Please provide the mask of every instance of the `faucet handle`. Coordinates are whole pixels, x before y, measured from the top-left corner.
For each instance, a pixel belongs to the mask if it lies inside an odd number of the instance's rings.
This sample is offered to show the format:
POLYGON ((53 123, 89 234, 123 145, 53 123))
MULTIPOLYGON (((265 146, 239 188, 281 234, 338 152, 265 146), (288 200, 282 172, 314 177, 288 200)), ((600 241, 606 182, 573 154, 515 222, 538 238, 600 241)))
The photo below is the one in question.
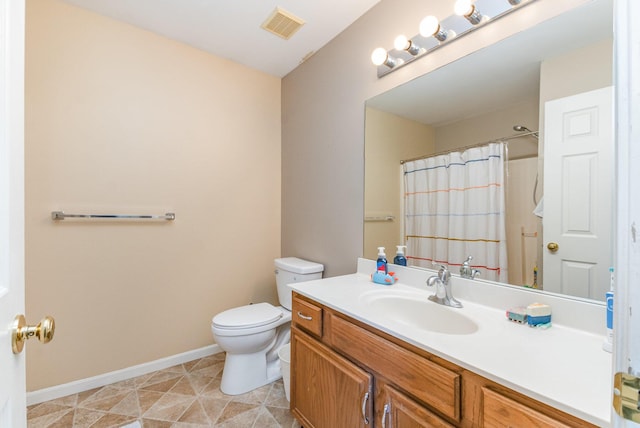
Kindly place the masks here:
POLYGON ((444 283, 446 284, 450 278, 451 274, 446 265, 439 262, 433 261, 432 260, 432 265, 438 265, 441 267, 440 268, 437 275, 440 280, 444 283))
POLYGON ((451 274, 447 267, 445 265, 441 265, 441 267, 439 271, 438 272, 438 276, 441 281, 445 284, 447 284, 451 276, 451 274))

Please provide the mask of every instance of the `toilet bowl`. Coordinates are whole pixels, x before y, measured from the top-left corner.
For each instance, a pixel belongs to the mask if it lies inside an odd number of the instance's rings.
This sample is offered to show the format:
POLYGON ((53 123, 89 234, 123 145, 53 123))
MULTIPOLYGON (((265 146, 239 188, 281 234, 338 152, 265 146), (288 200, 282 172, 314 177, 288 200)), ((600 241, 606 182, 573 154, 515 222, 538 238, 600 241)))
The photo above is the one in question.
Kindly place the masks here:
POLYGON ((245 393, 281 378, 280 362, 277 353, 278 349, 290 341, 291 304, 291 283, 322 278, 323 265, 292 257, 275 259, 277 288, 280 306, 274 306, 265 302, 233 308, 222 312, 213 317, 211 328, 215 341, 226 353, 225 363, 220 387, 222 392, 229 395, 236 395, 245 393))

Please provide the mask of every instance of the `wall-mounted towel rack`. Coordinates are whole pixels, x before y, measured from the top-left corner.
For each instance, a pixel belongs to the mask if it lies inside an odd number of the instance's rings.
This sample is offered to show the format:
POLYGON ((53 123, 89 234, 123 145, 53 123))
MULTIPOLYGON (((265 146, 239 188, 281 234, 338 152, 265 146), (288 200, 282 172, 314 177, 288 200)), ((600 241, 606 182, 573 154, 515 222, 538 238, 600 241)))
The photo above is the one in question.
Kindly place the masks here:
POLYGON ((131 215, 109 214, 68 214, 61 211, 52 211, 51 214, 52 220, 63 220, 66 218, 78 218, 101 219, 142 219, 165 220, 171 221, 175 220, 175 213, 167 213, 163 215, 131 215))
POLYGON ((395 220, 395 216, 391 215, 384 215, 382 216, 365 216, 364 221, 367 222, 380 222, 393 221, 395 220))

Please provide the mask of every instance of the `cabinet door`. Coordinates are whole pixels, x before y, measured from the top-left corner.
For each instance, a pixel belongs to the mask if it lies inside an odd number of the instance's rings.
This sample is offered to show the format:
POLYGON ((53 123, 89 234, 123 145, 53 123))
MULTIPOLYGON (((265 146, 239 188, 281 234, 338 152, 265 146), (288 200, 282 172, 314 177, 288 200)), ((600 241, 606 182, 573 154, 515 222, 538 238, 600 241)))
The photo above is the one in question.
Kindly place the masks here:
POLYGON ((372 407, 372 376, 366 372, 320 343, 293 328, 292 340, 291 381, 291 410, 305 428, 364 427, 371 423, 372 407))
POLYGON ((487 428, 515 428, 522 427, 551 428, 569 427, 569 426, 552 417, 515 401, 499 393, 487 388, 483 388, 483 426, 487 428))
POLYGON ((454 427, 412 399, 389 385, 380 382, 377 384, 378 392, 376 399, 376 427, 387 428, 411 428, 454 427))

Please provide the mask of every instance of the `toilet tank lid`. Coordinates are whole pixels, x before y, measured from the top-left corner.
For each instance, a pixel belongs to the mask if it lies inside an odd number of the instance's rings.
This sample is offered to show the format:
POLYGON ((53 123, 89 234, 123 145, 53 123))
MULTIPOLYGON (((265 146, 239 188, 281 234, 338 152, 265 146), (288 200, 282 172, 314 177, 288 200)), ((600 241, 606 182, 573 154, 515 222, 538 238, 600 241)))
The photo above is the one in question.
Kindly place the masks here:
POLYGON ((322 272, 324 268, 322 264, 317 263, 301 259, 294 257, 288 257, 282 258, 275 259, 275 266, 280 269, 300 274, 310 274, 315 273, 322 272))

